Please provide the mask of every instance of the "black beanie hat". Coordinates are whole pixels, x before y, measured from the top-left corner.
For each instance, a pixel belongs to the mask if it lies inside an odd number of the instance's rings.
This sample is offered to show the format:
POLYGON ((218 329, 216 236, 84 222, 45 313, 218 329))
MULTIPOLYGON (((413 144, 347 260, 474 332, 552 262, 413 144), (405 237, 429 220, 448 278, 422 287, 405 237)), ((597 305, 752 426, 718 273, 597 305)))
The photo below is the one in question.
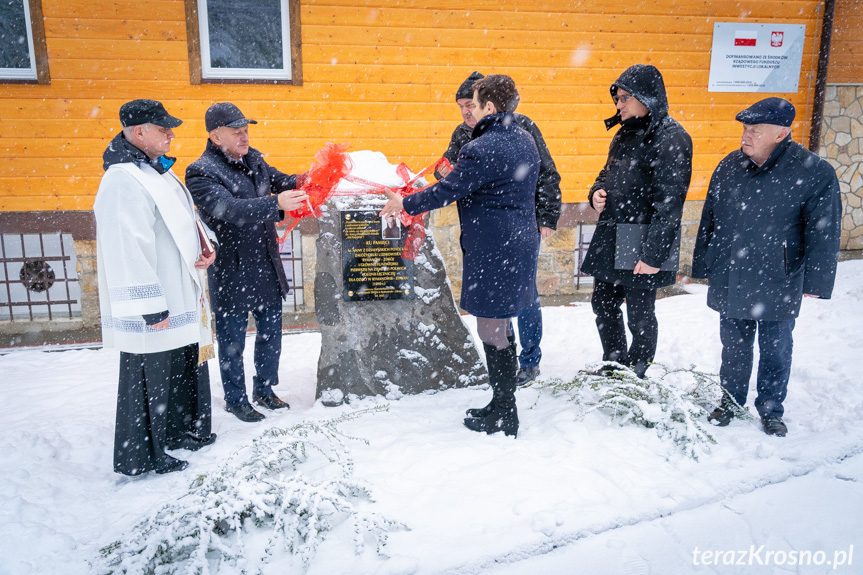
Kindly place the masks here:
POLYGON ((477 71, 474 71, 459 87, 456 93, 455 99, 457 100, 465 98, 473 98, 474 91, 473 88, 473 84, 485 76, 477 71))

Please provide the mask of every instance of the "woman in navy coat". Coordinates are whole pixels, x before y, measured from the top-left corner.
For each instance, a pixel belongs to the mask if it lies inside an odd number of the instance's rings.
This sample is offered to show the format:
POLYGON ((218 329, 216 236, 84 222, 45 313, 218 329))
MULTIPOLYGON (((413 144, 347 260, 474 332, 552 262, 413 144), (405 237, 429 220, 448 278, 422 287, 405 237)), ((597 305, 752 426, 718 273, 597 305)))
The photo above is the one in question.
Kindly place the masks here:
POLYGON ((514 395, 516 384, 517 357, 510 320, 531 303, 539 245, 536 228, 534 199, 540 164, 539 154, 532 137, 515 124, 512 113, 518 104, 519 97, 513 79, 504 75, 489 75, 474 84, 474 114, 478 121, 473 131, 472 140, 462 148, 453 171, 431 188, 404 197, 388 192, 389 200, 380 214, 397 214, 403 209, 411 216, 456 203, 460 219, 463 272, 461 307, 476 317, 479 335, 485 350, 493 396, 492 402, 484 408, 468 410, 464 424, 472 430, 493 433, 499 431, 515 436, 519 427, 514 395))

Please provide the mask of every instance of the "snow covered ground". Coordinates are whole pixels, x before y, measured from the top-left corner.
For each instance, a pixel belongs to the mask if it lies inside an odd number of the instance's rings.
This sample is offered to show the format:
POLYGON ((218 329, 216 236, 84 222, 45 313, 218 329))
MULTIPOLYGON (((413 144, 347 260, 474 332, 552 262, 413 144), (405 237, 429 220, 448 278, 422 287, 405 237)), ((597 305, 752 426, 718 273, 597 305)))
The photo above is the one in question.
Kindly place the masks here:
MULTIPOLYGON (((713 430, 718 443, 696 462, 648 428, 614 423, 601 412, 577 419, 578 407, 566 398, 532 386, 517 392, 521 424, 518 439, 472 433, 461 425, 464 409, 486 404, 488 390, 462 389, 386 401, 378 398, 330 409, 314 403, 315 376, 320 337, 312 332, 285 336, 279 394, 293 405, 289 412, 269 412, 263 424, 243 424, 224 411, 216 364, 210 361, 217 443, 196 453, 177 452, 192 464, 182 473, 126 479, 111 472, 118 353, 112 350, 16 351, 0 357, 0 529, 0 575, 88 574, 100 548, 122 537, 148 513, 185 493, 196 476, 216 470, 227 458, 270 426, 289 427, 303 420, 325 420, 364 407, 389 403, 389 410, 362 416, 341 426, 346 433, 369 441, 350 443, 357 478, 367 483, 376 501, 366 506, 410 528, 391 533, 383 558, 370 549, 355 557, 349 527, 339 524, 326 536, 308 570, 309 575, 372 573, 384 575, 437 574, 710 574, 863 573, 863 379, 859 362, 863 352, 863 261, 842 262, 832 301, 806 300, 795 331, 794 363, 786 413, 789 435, 780 439, 764 435, 755 419, 713 430)), ((674 368, 691 366, 715 373, 719 366, 718 316, 705 306, 705 286, 689 286, 692 293, 658 301, 660 340, 657 361, 674 368)), ((568 379, 601 355, 589 304, 544 308, 543 378, 568 379)), ((298 572, 296 562, 281 552, 262 568, 265 574, 298 572)))

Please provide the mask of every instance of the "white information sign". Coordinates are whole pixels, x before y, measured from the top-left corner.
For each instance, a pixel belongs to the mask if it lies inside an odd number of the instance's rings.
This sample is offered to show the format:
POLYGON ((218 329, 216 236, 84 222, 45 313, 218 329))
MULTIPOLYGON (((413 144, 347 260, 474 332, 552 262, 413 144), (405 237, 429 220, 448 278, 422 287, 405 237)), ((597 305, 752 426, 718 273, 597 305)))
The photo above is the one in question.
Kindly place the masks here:
POLYGON ((716 22, 714 28, 708 91, 713 92, 797 92, 801 70, 805 29, 803 25, 741 23, 716 22))

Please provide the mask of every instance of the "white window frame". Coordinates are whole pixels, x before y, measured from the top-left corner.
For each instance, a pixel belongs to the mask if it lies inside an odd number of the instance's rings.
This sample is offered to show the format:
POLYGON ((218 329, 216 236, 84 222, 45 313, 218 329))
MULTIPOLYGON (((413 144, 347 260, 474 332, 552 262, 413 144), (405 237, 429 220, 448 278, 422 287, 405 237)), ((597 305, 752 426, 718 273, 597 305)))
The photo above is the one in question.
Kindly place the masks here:
POLYGON ((27 35, 30 64, 30 69, 16 68, 4 68, 0 67, 0 79, 5 80, 38 80, 38 71, 37 67, 31 18, 29 0, 19 0, 22 4, 24 8, 24 15, 27 35))
POLYGON ((200 43, 201 69, 201 79, 206 80, 271 80, 292 81, 291 45, 289 0, 280 0, 281 8, 281 17, 283 56, 283 69, 231 68, 215 68, 211 67, 208 17, 206 0, 197 0, 200 43))

